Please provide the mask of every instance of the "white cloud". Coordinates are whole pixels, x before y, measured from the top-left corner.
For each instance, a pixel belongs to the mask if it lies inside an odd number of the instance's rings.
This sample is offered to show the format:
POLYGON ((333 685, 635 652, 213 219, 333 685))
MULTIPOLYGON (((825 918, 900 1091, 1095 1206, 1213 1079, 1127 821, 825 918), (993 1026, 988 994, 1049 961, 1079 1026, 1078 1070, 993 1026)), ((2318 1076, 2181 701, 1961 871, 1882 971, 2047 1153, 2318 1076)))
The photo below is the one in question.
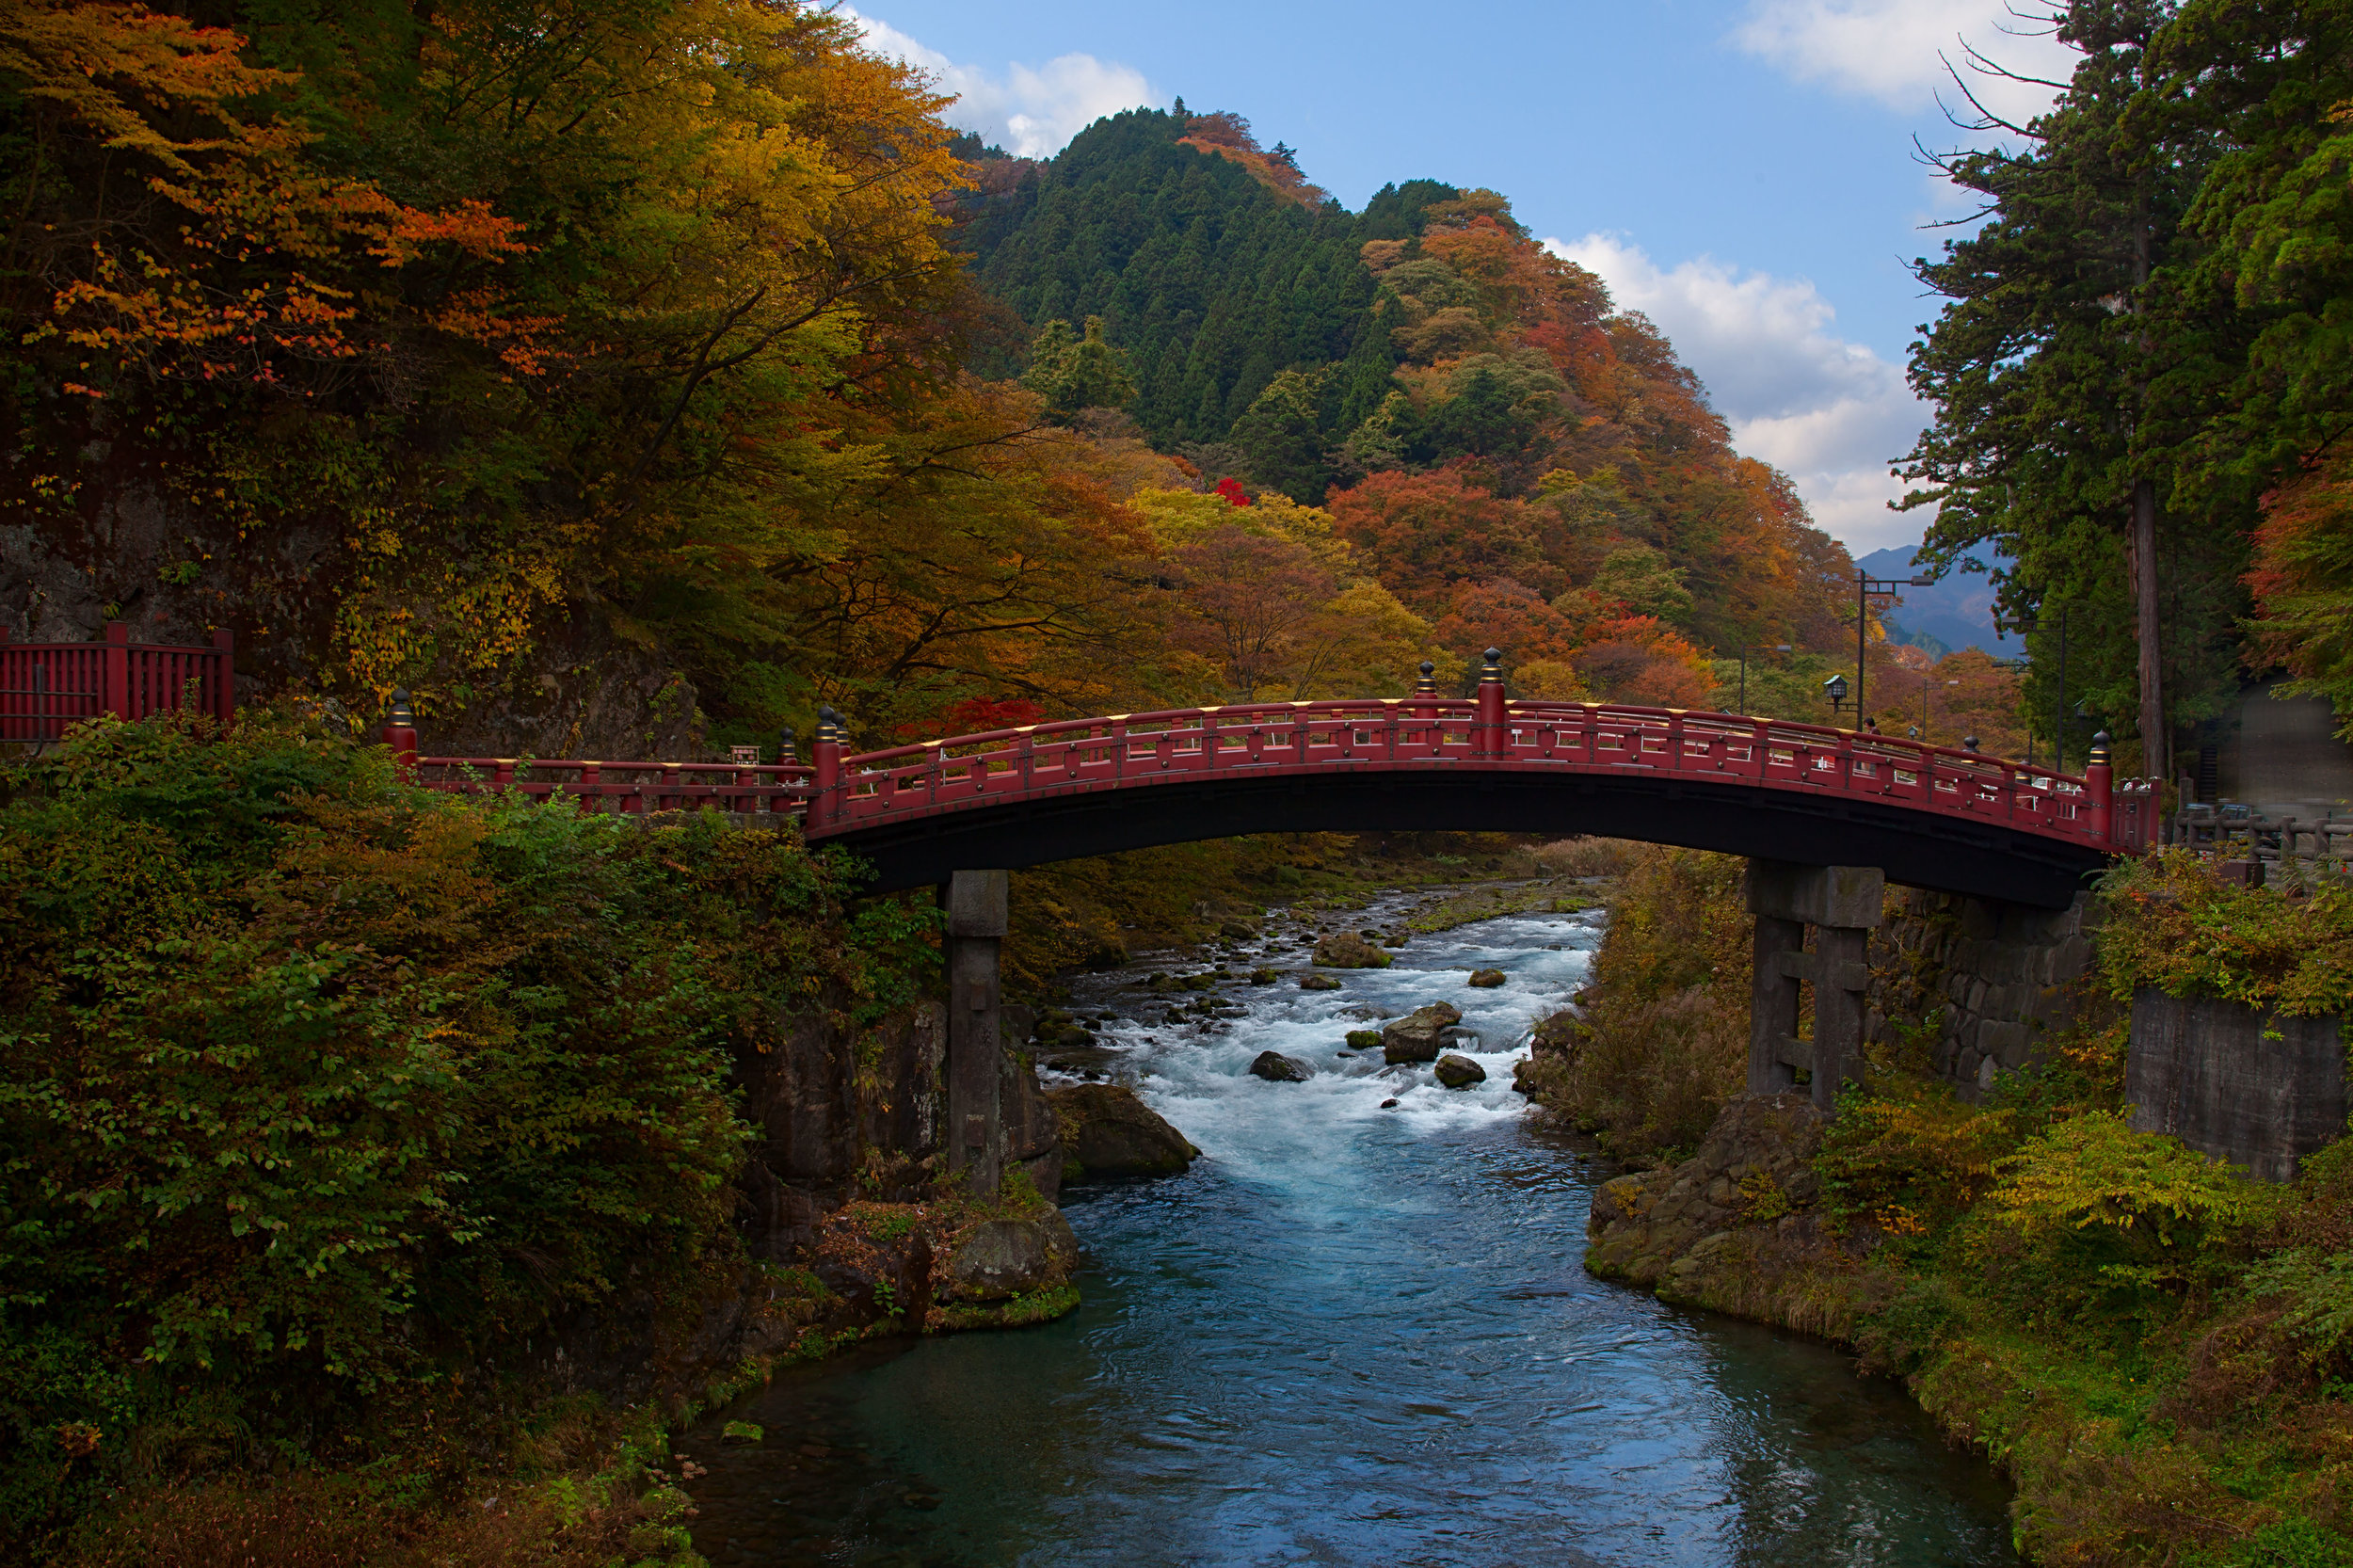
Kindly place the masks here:
POLYGON ((1731 34, 1733 43, 1801 81, 1818 83, 1900 110, 1926 110, 1939 98, 1964 119, 1970 111, 1947 70, 1948 61, 1980 102, 2003 118, 2021 124, 2050 103, 2050 88, 1987 72, 1968 63, 1969 48, 2013 75, 2064 82, 2078 56, 2057 40, 2029 0, 1753 0, 1745 21, 1731 34))
POLYGON ((860 27, 865 46, 876 54, 900 59, 931 72, 942 89, 959 100, 943 117, 952 124, 973 132, 1019 157, 1048 157, 1060 151, 1077 133, 1104 116, 1161 101, 1139 71, 1078 53, 1064 55, 1037 67, 1011 63, 1001 75, 953 61, 884 23, 844 6, 840 14, 860 27))
POLYGON ((1896 367, 1870 349, 1833 335, 1835 312, 1809 281, 1738 270, 1705 256, 1665 269, 1624 235, 1594 233, 1574 243, 1547 239, 1547 249, 1602 277, 1620 309, 1640 311, 1657 325, 1707 387, 1710 402, 1729 424, 1737 449, 1788 472, 1817 524, 1860 554, 1891 544, 1916 542, 1925 519, 1886 510, 1903 486, 1888 475, 1888 462, 1909 449, 1929 417, 1896 367))

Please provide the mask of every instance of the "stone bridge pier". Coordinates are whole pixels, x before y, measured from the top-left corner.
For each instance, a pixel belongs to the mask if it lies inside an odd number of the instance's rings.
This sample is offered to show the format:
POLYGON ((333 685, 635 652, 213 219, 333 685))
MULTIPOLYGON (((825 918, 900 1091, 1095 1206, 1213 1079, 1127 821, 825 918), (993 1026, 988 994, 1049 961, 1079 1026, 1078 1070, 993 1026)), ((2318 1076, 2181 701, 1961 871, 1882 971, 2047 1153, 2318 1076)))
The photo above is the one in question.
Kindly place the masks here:
POLYGON ((1769 1095, 1792 1089, 1798 1069, 1809 1072, 1812 1100, 1826 1113, 1832 1112, 1842 1083, 1861 1077, 1869 977, 1866 944, 1881 921, 1885 880, 1883 871, 1873 867, 1809 866, 1752 858, 1743 880, 1747 906, 1755 918, 1748 1092, 1769 1095), (1814 1025, 1810 1039, 1798 1036, 1801 982, 1813 987, 1814 1025), (1807 927, 1817 932, 1814 950, 1804 948, 1807 927))
POLYGON ((993 1196, 1000 1188, 1006 1151, 1002 1094, 1005 1049, 1000 973, 1001 946, 1008 930, 1009 872, 1002 870, 954 872, 945 888, 945 966, 949 1000, 947 1055, 947 1121, 944 1128, 949 1169, 966 1173, 968 1190, 977 1196, 993 1196))

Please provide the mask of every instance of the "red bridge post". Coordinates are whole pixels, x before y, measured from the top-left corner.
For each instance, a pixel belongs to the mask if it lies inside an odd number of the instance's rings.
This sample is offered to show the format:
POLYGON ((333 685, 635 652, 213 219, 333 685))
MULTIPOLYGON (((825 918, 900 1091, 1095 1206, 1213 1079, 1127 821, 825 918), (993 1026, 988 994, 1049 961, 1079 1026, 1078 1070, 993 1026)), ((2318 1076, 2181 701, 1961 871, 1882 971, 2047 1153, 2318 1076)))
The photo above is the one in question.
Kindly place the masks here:
POLYGON ((1434 664, 1424 660, 1419 665, 1418 678, 1414 689, 1414 706, 1412 711, 1414 718, 1426 724, 1436 721, 1438 697, 1434 679, 1434 664))
POLYGON ((409 695, 404 690, 396 689, 392 696, 392 708, 381 732, 381 740, 392 752, 397 775, 403 781, 415 783, 419 767, 418 740, 409 695))
POLYGON ((844 731, 838 713, 827 704, 820 707, 812 745, 813 794, 809 804, 808 819, 809 825, 830 824, 840 814, 840 763, 844 731))
POLYGON ((2093 737, 2086 772, 2087 809, 2090 837, 2105 847, 2110 841, 2113 784, 2109 735, 2103 729, 2093 737))
POLYGON ((1509 755, 1510 750, 1506 713, 1505 686, 1499 662, 1503 652, 1497 648, 1491 647, 1486 651, 1476 697, 1476 736, 1473 748, 1475 756, 1499 760, 1509 755))

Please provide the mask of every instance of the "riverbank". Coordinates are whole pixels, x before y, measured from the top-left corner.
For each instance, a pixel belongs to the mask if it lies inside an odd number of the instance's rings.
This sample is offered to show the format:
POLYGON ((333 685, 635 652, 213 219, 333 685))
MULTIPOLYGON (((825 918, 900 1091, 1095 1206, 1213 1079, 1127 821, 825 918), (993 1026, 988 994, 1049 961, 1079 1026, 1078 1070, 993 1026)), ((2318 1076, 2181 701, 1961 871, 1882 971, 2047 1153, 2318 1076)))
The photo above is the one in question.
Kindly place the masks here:
MULTIPOLYGON (((2002 1075, 1980 1103, 1967 1103, 1903 1061, 1904 1042, 1933 1034, 1929 1018, 1902 1018, 1874 1057, 1872 1091, 1850 1091, 1827 1127, 1801 1096, 1742 1100, 1728 1060, 1718 1117, 1687 1158, 1643 1159, 1596 1194, 1587 1257, 1592 1272, 1680 1303, 1821 1336, 1854 1349, 1864 1368, 1897 1376, 1945 1432, 1993 1459, 2016 1482, 2015 1538, 2034 1561, 2227 1567, 2353 1563, 2353 1161, 2343 1142, 2313 1158, 2291 1188, 2251 1183, 2166 1139, 2132 1132, 2121 1118, 2124 1032, 2120 1000, 2139 984, 2224 985, 2342 1009, 2348 912, 2342 891, 2294 897, 2206 886, 2194 864, 2171 860, 2113 888, 2095 974, 2027 1072, 2002 1075)), ((1551 1056, 1544 1082, 1574 1088, 1603 1020, 1658 1002, 1635 984, 1613 1001, 1606 980, 1576 1038, 1551 1056)), ((1629 900, 1675 887, 1676 907, 1653 917, 1688 919, 1691 885, 1638 869, 1627 880, 1629 900)), ((1715 988, 1747 990, 1746 964, 1724 963, 1698 990, 1715 988)), ((1642 909, 1622 902, 1611 933, 1638 931, 1642 909)), ((1566 1120, 1595 1096, 1553 1098, 1566 1120)), ((1884 963, 1913 962, 1890 942, 1884 963)))

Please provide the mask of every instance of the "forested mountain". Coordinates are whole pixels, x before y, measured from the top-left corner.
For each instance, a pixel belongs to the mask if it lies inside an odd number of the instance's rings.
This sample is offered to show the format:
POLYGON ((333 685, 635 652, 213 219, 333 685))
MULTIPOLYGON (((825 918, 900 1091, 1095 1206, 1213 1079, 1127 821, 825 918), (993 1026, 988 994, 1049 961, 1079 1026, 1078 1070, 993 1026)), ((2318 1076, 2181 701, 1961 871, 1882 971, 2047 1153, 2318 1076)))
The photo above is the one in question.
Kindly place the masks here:
MULTIPOLYGON (((1538 247, 1497 195, 1419 180, 1383 188, 1359 214, 1305 199, 1289 151, 1262 152, 1236 115, 1188 115, 1138 110, 1096 124, 1051 162, 984 169, 962 233, 979 282, 1032 325, 1099 319, 1102 340, 1124 355, 1134 392, 1123 409, 1156 447, 1180 455, 1208 481, 1230 474, 1309 506, 1328 505, 1343 535, 1413 610, 1476 639, 1481 628, 1518 654, 1574 665, 1602 623, 1652 622, 1624 634, 1657 642, 1661 632, 1728 648, 1744 642, 1835 644, 1846 609, 1846 553, 1811 526, 1784 477, 1734 453, 1700 386, 1647 321, 1613 311, 1599 280, 1538 247)), ((1707 687, 1657 675, 1653 695, 1704 700, 1707 687)))

